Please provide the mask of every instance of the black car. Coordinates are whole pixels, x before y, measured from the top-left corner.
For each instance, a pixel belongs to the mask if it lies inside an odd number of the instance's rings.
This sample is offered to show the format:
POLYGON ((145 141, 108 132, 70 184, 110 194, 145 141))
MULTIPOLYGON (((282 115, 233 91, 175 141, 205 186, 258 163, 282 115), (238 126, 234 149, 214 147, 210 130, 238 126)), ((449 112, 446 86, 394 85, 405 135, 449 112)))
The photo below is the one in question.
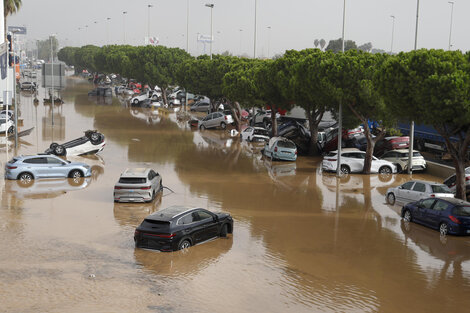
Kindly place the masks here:
POLYGON ((217 237, 226 237, 228 233, 232 233, 233 229, 233 219, 228 213, 213 213, 207 210, 200 208, 191 208, 180 206, 172 206, 147 216, 141 224, 135 229, 134 240, 137 248, 155 249, 162 251, 174 251, 187 248, 191 246, 208 240, 217 237))

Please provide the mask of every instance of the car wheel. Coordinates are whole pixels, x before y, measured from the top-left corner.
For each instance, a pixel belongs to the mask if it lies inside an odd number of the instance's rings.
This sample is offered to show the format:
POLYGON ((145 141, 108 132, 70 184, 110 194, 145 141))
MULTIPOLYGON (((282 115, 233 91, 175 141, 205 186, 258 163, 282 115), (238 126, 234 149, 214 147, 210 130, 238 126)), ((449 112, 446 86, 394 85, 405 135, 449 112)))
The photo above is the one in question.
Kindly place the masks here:
POLYGON ((67 153, 66 152, 65 148, 61 145, 57 145, 54 149, 54 154, 58 155, 59 156, 63 156, 67 153))
POLYGON ((8 128, 8 133, 10 134, 14 133, 14 126, 10 126, 9 130, 8 128))
POLYGON ((445 223, 441 223, 439 227, 439 231, 442 236, 446 236, 448 233, 448 225, 445 223))
POLYGON ((76 179, 82 177, 83 177, 83 175, 81 171, 79 170, 72 170, 69 175, 70 178, 76 179))
POLYGON ((227 127, 225 122, 221 122, 220 127, 225 130, 226 128, 227 127))
POLYGON ((59 145, 56 143, 51 143, 50 147, 49 147, 53 152, 55 148, 55 147, 59 145))
POLYGON ((409 222, 413 221, 412 220, 412 216, 410 211, 408 210, 406 210, 403 215, 403 217, 404 221, 409 222))
POLYGON ((99 133, 95 132, 93 132, 90 137, 90 139, 91 143, 95 145, 100 143, 101 141, 101 136, 103 136, 99 133))
POLYGON ((393 193, 389 193, 387 196, 387 202, 392 205, 396 204, 395 203, 395 199, 396 200, 394 195, 393 193))
POLYGON ((349 166, 345 165, 341 165, 340 168, 341 173, 346 175, 349 174, 350 174, 350 170, 349 166))
POLYGON ((392 169, 388 166, 382 166, 379 170, 379 174, 390 174, 392 173, 392 169))
POLYGON ((32 185, 33 181, 34 178, 33 178, 32 174, 28 173, 21 173, 18 177, 18 179, 23 187, 26 187, 32 185))
POLYGON ((228 225, 226 224, 224 224, 221 229, 220 236, 221 237, 227 237, 228 229, 228 225))
POLYGON ((200 130, 204 131, 206 128, 204 125, 202 125, 198 128, 200 128, 200 130))
POLYGON ((181 241, 178 246, 178 250, 181 250, 189 248, 191 245, 190 241, 187 239, 185 239, 181 241))
POLYGON ((139 100, 138 99, 134 99, 133 102, 134 105, 138 105, 139 104, 139 100))

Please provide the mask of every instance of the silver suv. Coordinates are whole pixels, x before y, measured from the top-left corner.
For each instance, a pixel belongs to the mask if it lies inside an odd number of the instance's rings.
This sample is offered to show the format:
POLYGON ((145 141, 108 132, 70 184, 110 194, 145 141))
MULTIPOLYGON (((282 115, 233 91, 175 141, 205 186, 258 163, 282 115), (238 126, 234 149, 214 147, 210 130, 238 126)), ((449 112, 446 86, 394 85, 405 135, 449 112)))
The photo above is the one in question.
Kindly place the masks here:
POLYGON ((121 175, 114 188, 114 202, 149 202, 153 201, 157 193, 163 189, 161 175, 150 168, 136 168, 134 169, 126 169, 121 175))

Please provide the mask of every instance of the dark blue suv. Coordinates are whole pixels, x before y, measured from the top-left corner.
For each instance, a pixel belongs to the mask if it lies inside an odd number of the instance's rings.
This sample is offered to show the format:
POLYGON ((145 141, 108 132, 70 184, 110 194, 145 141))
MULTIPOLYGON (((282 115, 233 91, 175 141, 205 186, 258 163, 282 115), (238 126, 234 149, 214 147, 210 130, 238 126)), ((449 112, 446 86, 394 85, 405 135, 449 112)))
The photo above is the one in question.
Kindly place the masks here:
POLYGON ((470 235, 470 203, 459 199, 449 198, 444 199, 440 198, 427 198, 419 201, 406 204, 402 209, 401 214, 404 220, 408 222, 411 221, 439 230, 442 235, 452 234, 459 235, 470 235))

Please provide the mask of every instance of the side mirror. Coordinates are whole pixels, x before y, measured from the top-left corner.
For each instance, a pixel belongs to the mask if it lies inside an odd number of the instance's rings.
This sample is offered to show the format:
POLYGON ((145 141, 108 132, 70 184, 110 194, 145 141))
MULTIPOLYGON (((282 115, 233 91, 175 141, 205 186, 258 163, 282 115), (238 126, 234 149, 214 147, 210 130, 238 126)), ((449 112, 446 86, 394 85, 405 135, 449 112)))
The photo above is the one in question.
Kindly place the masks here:
POLYGON ((218 216, 216 215, 213 216, 213 221, 216 222, 218 222, 218 216))
POLYGON ((399 186, 398 189, 403 189, 403 187, 401 186, 399 186))

